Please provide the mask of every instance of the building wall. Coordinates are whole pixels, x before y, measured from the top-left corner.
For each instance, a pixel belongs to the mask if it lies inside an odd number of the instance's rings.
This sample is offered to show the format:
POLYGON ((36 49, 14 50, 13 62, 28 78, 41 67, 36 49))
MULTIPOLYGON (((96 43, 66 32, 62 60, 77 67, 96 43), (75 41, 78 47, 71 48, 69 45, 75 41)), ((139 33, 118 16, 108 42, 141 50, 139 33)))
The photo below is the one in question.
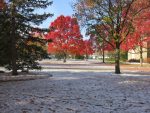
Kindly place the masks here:
MULTIPOLYGON (((148 42, 146 46, 147 48, 148 49, 144 48, 143 49, 144 52, 143 53, 143 58, 144 62, 150 63, 150 42, 148 42)), ((139 48, 139 47, 135 49, 137 50, 130 50, 128 53, 128 60, 132 59, 136 59, 139 60, 140 59, 139 48)))
POLYGON ((148 50, 147 55, 147 62, 150 63, 150 40, 147 45, 148 47, 147 52, 148 50))

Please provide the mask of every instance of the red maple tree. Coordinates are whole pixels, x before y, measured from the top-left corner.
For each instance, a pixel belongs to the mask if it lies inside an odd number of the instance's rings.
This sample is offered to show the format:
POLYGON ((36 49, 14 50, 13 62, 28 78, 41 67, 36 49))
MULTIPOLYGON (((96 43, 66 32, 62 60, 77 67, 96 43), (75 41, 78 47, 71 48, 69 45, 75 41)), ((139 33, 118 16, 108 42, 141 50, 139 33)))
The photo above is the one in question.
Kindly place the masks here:
MULTIPOLYGON (((150 13, 149 9, 145 9, 142 13, 139 13, 137 17, 134 19, 132 23, 134 28, 133 32, 129 34, 126 40, 122 45, 122 49, 127 51, 132 50, 136 50, 135 53, 139 53, 140 57, 140 63, 142 67, 143 58, 143 55, 142 55, 144 51, 143 52, 143 48, 147 48, 146 49, 150 47, 146 44, 150 41, 150 21, 149 16, 150 18, 150 13)), ((148 1, 146 0, 144 2, 140 2, 140 3, 135 5, 135 8, 137 8, 141 6, 142 5, 146 5, 148 1)))
POLYGON ((92 42, 92 40, 88 39, 90 40, 84 40, 84 46, 83 53, 81 54, 85 55, 85 58, 88 59, 88 56, 93 54, 94 52, 94 48, 92 42))
POLYGON ((60 15, 55 21, 50 24, 50 28, 51 30, 46 36, 47 39, 51 39, 52 41, 52 42, 48 44, 48 52, 52 54, 61 54, 63 56, 64 60, 65 63, 66 61, 67 55, 70 54, 82 54, 83 45, 83 41, 82 36, 80 32, 80 29, 76 18, 72 18, 69 16, 64 17, 66 16, 60 15))

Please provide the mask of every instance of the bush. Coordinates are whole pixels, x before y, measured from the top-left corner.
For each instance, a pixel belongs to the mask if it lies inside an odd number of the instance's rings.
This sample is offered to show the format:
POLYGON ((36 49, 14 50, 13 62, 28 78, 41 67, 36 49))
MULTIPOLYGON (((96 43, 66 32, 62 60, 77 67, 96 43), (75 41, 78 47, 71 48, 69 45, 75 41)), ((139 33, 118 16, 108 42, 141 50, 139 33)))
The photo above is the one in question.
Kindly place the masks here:
POLYGON ((139 63, 141 61, 138 59, 129 59, 128 62, 135 62, 139 63))
POLYGON ((86 57, 79 55, 78 55, 74 57, 76 58, 74 59, 78 59, 82 60, 86 57))
POLYGON ((55 58, 58 60, 60 60, 64 58, 64 55, 61 53, 57 53, 56 55, 55 53, 55 58))
MULTIPOLYGON (((120 61, 126 61, 128 59, 128 55, 127 52, 125 52, 121 51, 120 54, 120 61)), ((107 53, 107 56, 110 58, 107 58, 107 61, 115 61, 115 52, 114 51, 112 52, 107 53)))
POLYGON ((121 51, 120 56, 120 60, 125 61, 127 61, 128 57, 128 52, 125 52, 121 51))

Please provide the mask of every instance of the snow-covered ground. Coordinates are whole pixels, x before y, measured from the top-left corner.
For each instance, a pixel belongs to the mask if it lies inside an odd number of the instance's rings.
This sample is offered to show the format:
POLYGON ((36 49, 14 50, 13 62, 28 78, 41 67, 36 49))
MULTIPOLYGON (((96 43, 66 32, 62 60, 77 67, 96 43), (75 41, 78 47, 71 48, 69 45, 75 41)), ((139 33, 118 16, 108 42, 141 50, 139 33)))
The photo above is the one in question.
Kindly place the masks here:
POLYGON ((43 71, 53 74, 53 77, 46 79, 42 79, 26 81, 4 82, 0 83, 0 113, 150 113, 150 75, 130 74, 126 73, 122 75, 115 75, 112 71, 102 70, 100 71, 90 70, 70 69, 70 71, 68 66, 68 70, 62 69, 57 69, 57 65, 55 69, 51 69, 51 65, 50 68, 43 71))

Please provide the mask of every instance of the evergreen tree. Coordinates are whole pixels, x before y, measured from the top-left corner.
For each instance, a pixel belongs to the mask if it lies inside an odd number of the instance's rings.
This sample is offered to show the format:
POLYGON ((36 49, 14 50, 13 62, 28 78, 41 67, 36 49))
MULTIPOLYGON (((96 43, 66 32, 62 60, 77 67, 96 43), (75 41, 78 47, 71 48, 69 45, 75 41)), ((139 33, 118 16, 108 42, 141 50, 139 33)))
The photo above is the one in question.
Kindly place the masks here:
POLYGON ((10 21, 8 21, 8 15, 6 7, 4 7, 4 1, 2 1, 0 5, 1 6, 0 9, 0 66, 3 66, 9 63, 10 61, 10 51, 11 47, 10 43, 11 45, 10 38, 7 36, 10 35, 10 29, 9 24, 10 26, 10 21))
MULTIPOLYGON (((5 65, 8 69, 12 69, 12 73, 13 75, 17 75, 17 70, 20 69, 22 70, 27 69, 39 69, 40 67, 37 61, 47 56, 47 54, 46 50, 41 47, 44 45, 46 45, 46 41, 42 38, 33 36, 32 33, 36 31, 37 32, 43 33, 46 32, 46 29, 44 29, 34 26, 39 26, 47 18, 52 16, 53 15, 48 13, 38 14, 37 11, 40 10, 44 9, 46 8, 53 3, 48 0, 10 0, 6 2, 7 6, 7 10, 5 14, 5 15, 9 15, 6 17, 7 22, 5 22, 9 25, 3 25, 6 27, 2 27, 3 29, 5 28, 4 34, 1 34, 0 37, 2 37, 3 42, 4 41, 6 36, 8 38, 6 46, 5 44, 3 44, 5 48, 6 47, 8 43, 9 40, 10 42, 8 46, 11 49, 7 49, 3 51, 6 53, 10 53, 8 56, 6 55, 9 60, 6 61, 5 65), (7 26, 9 26, 8 28, 7 30, 7 26)), ((2 56, 5 54, 1 54, 0 56, 2 56)), ((4 59, 6 58, 1 58, 4 59)))

